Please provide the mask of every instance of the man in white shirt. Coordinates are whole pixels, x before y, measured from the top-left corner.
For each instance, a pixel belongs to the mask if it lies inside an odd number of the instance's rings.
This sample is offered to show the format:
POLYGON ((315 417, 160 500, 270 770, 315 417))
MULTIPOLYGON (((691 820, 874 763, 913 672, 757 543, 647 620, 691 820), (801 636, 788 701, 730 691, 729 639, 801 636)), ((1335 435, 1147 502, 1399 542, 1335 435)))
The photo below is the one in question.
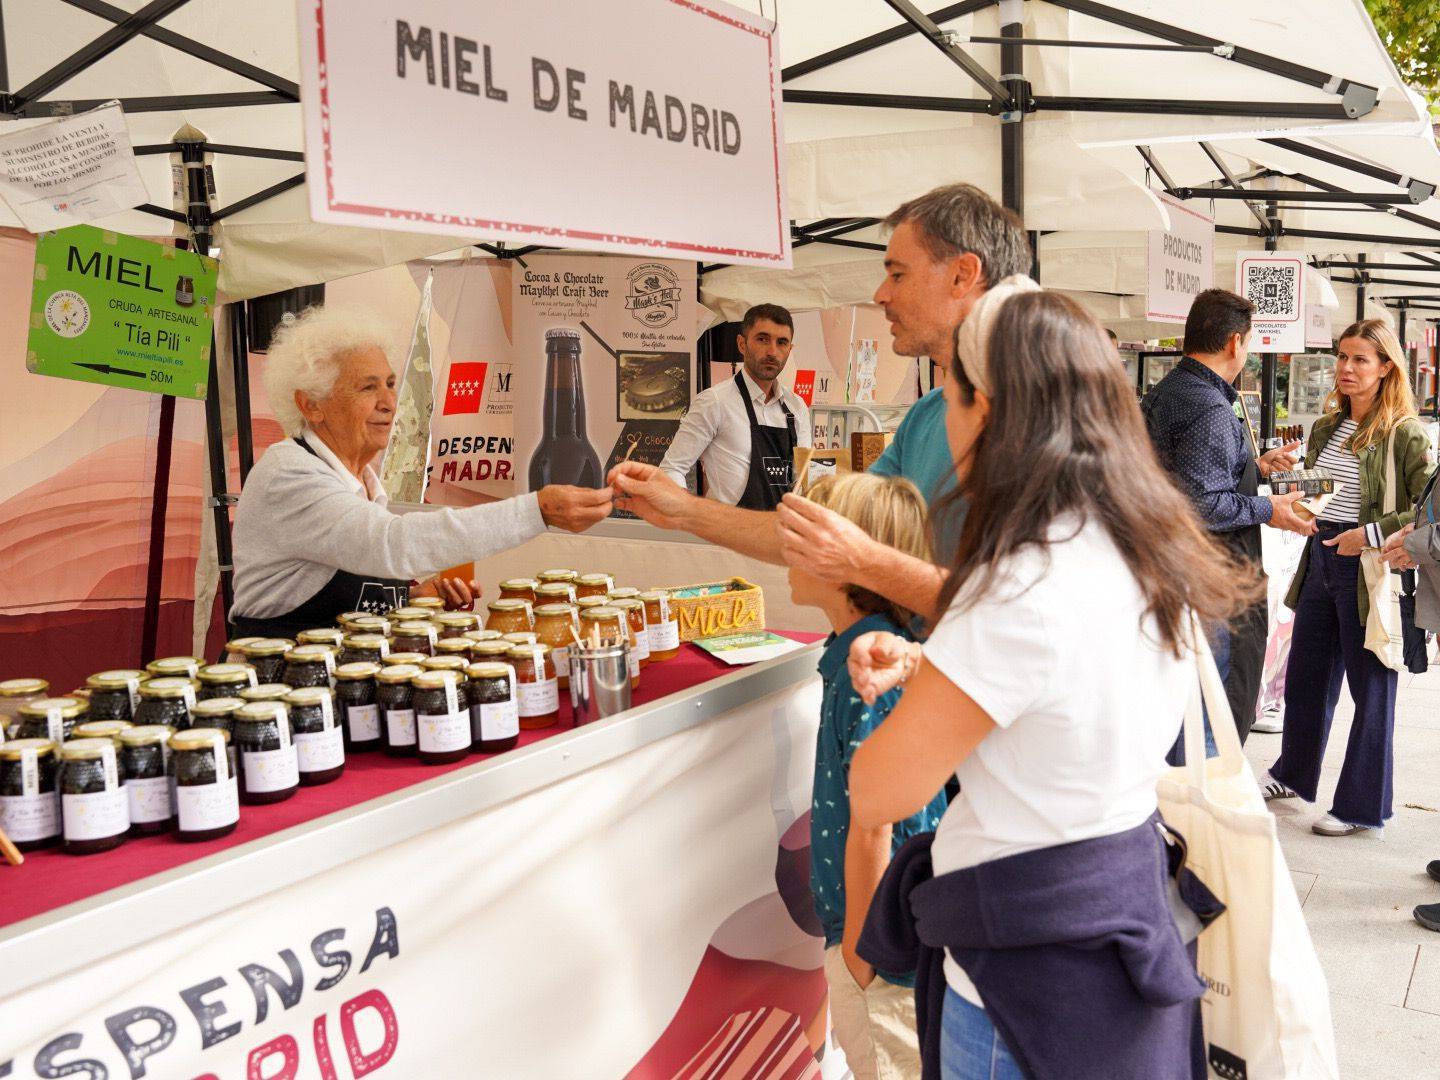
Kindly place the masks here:
POLYGON ((696 396, 659 468, 683 488, 689 471, 698 459, 704 468, 707 496, 716 501, 755 510, 773 510, 793 484, 794 449, 812 446, 809 410, 800 398, 777 382, 789 358, 793 342, 793 320, 788 310, 769 303, 749 308, 743 319, 737 341, 744 368, 734 377, 696 396))

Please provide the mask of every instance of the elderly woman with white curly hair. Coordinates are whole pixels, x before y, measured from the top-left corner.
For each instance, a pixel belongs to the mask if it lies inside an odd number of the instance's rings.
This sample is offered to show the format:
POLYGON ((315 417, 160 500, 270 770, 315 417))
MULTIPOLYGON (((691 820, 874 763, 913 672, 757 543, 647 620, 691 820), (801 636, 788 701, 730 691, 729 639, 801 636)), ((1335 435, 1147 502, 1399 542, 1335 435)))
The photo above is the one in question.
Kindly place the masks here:
MULTIPOLYGON (((290 638, 303 629, 332 625, 337 615, 348 610, 380 610, 405 603, 412 582, 439 569, 482 558, 527 541, 551 525, 578 532, 607 517, 612 508, 610 490, 552 486, 491 504, 402 515, 392 514, 372 464, 387 445, 397 405, 396 376, 386 351, 390 335, 363 311, 313 307, 278 330, 266 360, 265 383, 270 403, 288 438, 270 447, 249 475, 237 507, 234 534, 235 598, 232 620, 236 634, 290 638)), ((471 601, 471 584, 436 579, 416 590, 440 595, 453 605, 471 601)))

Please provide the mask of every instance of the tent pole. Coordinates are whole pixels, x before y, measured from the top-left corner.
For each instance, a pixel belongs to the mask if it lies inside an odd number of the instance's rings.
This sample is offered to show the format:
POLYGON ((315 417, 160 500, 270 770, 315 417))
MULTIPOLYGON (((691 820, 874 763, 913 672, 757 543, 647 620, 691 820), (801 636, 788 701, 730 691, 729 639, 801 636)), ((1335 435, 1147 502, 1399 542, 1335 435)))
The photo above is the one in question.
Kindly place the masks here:
POLYGON ((0 0, 0 94, 7 97, 10 88, 8 64, 8 54, 5 37, 4 24, 4 0, 0 0))
MULTIPOLYGON (((1001 35, 1007 42, 1001 45, 1001 81, 1009 94, 1008 107, 1000 116, 1002 176, 1002 203, 1023 219, 1024 209, 1024 118, 1030 96, 1029 87, 1023 76, 1023 48, 1018 41, 1023 35, 1023 8, 1020 0, 1001 0, 1000 9, 1001 35)), ((1038 237, 1028 233, 1032 249, 1032 269, 1038 262, 1038 237)))
POLYGON ((230 305, 231 318, 230 333, 236 419, 237 442, 241 484, 242 488, 254 463, 254 450, 249 388, 248 354, 249 350, 246 302, 240 301, 230 305))
POLYGON ((1361 264, 1357 272, 1358 285, 1356 295, 1356 308, 1355 321, 1362 321, 1365 317, 1365 310, 1369 277, 1365 270, 1366 255, 1359 254, 1356 261, 1361 264))
POLYGON ((1402 354, 1406 357, 1409 378, 1412 386, 1414 385, 1414 361, 1411 355, 1406 338, 1407 332, 1407 310, 1403 302, 1399 306, 1398 319, 1398 335, 1402 350, 1402 354))
MULTIPOLYGON (((1262 445, 1275 436, 1277 405, 1277 380, 1278 360, 1277 353, 1262 353, 1261 372, 1261 433, 1262 445)), ((1277 251, 1280 232, 1280 222, 1276 205, 1273 201, 1266 204, 1267 216, 1267 235, 1265 239, 1265 251, 1277 251)))
POLYGON ((147 554, 147 571, 145 601, 142 613, 141 643, 137 667, 156 657, 160 609, 163 598, 163 574, 169 486, 172 459, 175 401, 174 396, 162 395, 157 435, 155 469, 152 486, 152 506, 147 554))

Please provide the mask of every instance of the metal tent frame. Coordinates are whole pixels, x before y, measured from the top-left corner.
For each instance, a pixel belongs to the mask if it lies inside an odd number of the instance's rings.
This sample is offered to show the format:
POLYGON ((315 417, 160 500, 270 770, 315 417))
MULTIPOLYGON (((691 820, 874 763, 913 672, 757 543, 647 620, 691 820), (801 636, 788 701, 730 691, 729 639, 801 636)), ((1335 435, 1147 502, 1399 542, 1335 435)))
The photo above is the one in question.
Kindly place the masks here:
MULTIPOLYGON (((1120 41, 1025 38, 1021 0, 961 0, 927 13, 908 0, 875 0, 886 4, 901 20, 895 25, 784 68, 782 85, 911 36, 921 36, 985 93, 979 98, 808 90, 782 86, 783 101, 831 106, 975 113, 996 117, 1000 130, 1003 205, 1024 215, 1024 125, 1026 118, 1040 111, 1250 117, 1337 121, 1360 120, 1377 107, 1379 88, 1089 0, 1035 0, 1145 36, 1143 41, 1120 41), (1314 103, 1036 95, 1024 73, 1024 50, 1044 48, 1201 53, 1322 91, 1334 100, 1314 103), (940 24, 996 6, 1000 7, 1000 36, 961 38, 940 24), (993 75, 962 46, 968 42, 999 45, 1001 73, 993 75)), ((0 119, 65 116, 105 102, 51 97, 64 83, 140 35, 256 83, 256 91, 118 98, 127 113, 300 103, 297 83, 158 25, 190 0, 153 0, 131 14, 103 0, 55 0, 110 22, 113 26, 25 85, 11 90, 0 1, 0 119)), ((209 253, 215 223, 305 183, 303 171, 221 208, 210 207, 201 163, 207 155, 236 155, 302 163, 304 155, 296 151, 195 141, 137 146, 138 154, 178 154, 187 167, 191 192, 186 213, 148 204, 139 208, 171 224, 184 224, 194 249, 209 253)), ((1179 198, 1245 199, 1260 224, 1253 230, 1220 227, 1216 231, 1255 235, 1273 249, 1284 235, 1403 247, 1440 248, 1440 227, 1416 217, 1434 236, 1401 239, 1284 228, 1277 207, 1293 194, 1250 190, 1211 152, 1219 176, 1213 187, 1176 188, 1167 180, 1157 152, 1142 146, 1140 152, 1156 176, 1179 198)), ((227 489, 219 395, 210 394, 205 406, 213 512, 225 615, 232 599, 229 508, 236 499, 227 489)), ((247 327, 243 303, 231 307, 230 332, 242 484, 253 463, 248 401, 247 327)), ((1417 204, 1435 193, 1432 187, 1410 183, 1403 192, 1340 191, 1311 180, 1309 202, 1378 207, 1407 218, 1400 206, 1417 204)), ((147 613, 159 606, 159 567, 163 559, 165 480, 174 401, 165 398, 159 451, 164 460, 156 472, 156 511, 152 528, 147 613)), ((835 218, 791 224, 794 247, 818 244, 882 251, 884 246, 848 236, 877 223, 875 218, 835 218)), ((1323 159, 1369 178, 1397 185, 1399 177, 1331 154, 1323 159)), ((1274 433, 1274 358, 1266 379, 1265 434, 1274 433)), ((479 248, 498 258, 520 258, 538 248, 482 244, 479 248)), ((146 614, 146 655, 154 644, 153 615, 146 614)), ((1402 311, 1440 310, 1407 301, 1402 311)), ((1319 153, 1297 143, 1285 148, 1319 157, 1319 153)), ((212 346, 211 381, 216 386, 216 353, 212 346)), ((1031 243, 1038 256, 1038 234, 1031 232, 1031 243)), ((701 263, 701 275, 720 266, 701 263)))

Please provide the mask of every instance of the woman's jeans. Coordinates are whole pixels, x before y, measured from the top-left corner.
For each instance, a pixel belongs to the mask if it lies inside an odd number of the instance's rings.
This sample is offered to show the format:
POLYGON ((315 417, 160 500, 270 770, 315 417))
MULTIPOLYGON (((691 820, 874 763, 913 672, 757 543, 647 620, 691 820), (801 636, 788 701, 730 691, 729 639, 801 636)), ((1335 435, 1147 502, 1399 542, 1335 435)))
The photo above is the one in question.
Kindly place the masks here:
POLYGON ((1357 597, 1363 574, 1358 556, 1343 556, 1322 543, 1345 529, 1322 522, 1309 543, 1309 560, 1296 611, 1286 677, 1284 726, 1281 755, 1270 770, 1272 775, 1307 801, 1315 801, 1322 763, 1342 680, 1347 680, 1356 709, 1330 813, 1348 824, 1379 827, 1392 815, 1393 732, 1398 677, 1364 646, 1365 628, 1360 621, 1357 597))
POLYGON ((1025 1080, 1024 1075, 984 1010, 947 987, 943 1006, 941 1040, 941 1072, 943 1080, 1025 1080))

